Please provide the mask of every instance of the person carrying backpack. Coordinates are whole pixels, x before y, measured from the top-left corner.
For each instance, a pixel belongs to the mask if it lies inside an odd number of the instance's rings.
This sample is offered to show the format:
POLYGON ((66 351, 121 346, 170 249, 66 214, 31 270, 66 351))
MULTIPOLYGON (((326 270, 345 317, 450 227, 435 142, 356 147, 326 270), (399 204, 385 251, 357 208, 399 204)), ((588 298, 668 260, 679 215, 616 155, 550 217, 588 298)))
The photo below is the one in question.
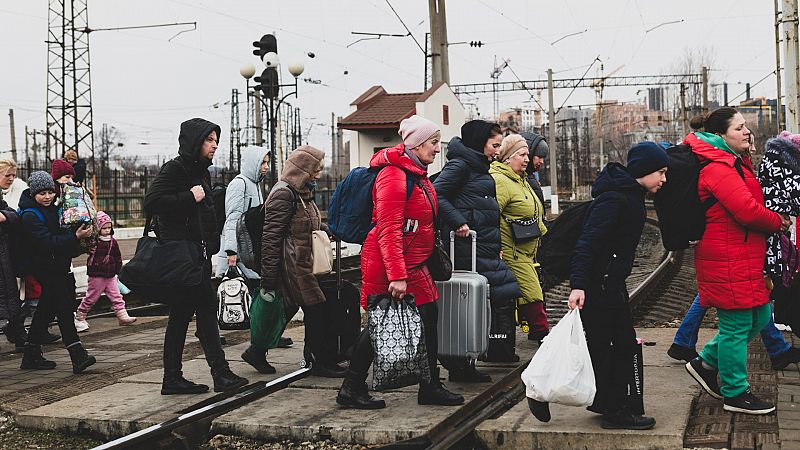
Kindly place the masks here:
POLYGON ((780 231, 787 231, 791 223, 788 217, 766 209, 761 187, 753 171, 749 153, 751 134, 742 115, 734 108, 724 107, 692 119, 690 124, 695 131, 685 137, 684 143, 689 145, 702 163, 709 162, 699 173, 698 192, 701 201, 712 196, 718 201, 706 211, 706 229, 695 249, 695 266, 701 305, 705 307, 716 306, 719 323, 718 333, 705 346, 698 357, 686 364, 686 371, 712 396, 724 400, 723 410, 749 414, 767 414, 775 410, 775 406, 754 396, 747 381, 747 345, 768 323, 770 314, 769 293, 764 275, 764 263, 766 252, 766 235, 780 231), (717 382, 718 372, 721 386, 717 382))
MULTIPOLYGON (((633 266, 635 254, 645 223, 645 194, 657 192, 666 181, 668 157, 664 150, 655 142, 642 142, 630 148, 627 158, 627 167, 615 162, 608 163, 592 185, 592 202, 572 257, 570 283, 572 289, 568 302, 569 309, 580 308, 588 346, 595 375, 597 391, 591 410, 603 413, 602 428, 643 430, 655 427, 655 419, 631 411, 626 403, 628 381, 633 378, 634 358, 637 348, 626 283, 633 266)), ((532 401, 545 410, 547 405, 532 401)))
MULTIPOLYGON (((461 138, 455 137, 448 143, 447 162, 433 184, 438 198, 443 237, 449 236, 451 229, 459 237, 468 237, 470 229, 477 232, 477 252, 476 259, 477 271, 489 279, 492 310, 505 308, 513 310, 515 300, 523 295, 519 285, 510 269, 501 258, 500 217, 496 196, 495 181, 489 173, 490 164, 497 154, 503 139, 499 124, 474 119, 461 126, 461 138)), ((492 381, 488 374, 479 372, 467 359, 440 357, 440 362, 448 371, 450 381, 485 382, 492 381)), ((458 238, 455 245, 456 250, 455 269, 467 269, 471 268, 470 241, 458 238)))
POLYGON ((237 220, 250 208, 262 205, 264 201, 258 185, 262 180, 268 168, 268 152, 262 147, 252 146, 244 149, 241 154, 241 169, 239 174, 231 180, 227 187, 224 200, 225 218, 221 241, 221 251, 217 254, 216 277, 221 279, 230 267, 236 266, 247 280, 259 280, 260 276, 257 272, 248 268, 238 260, 238 243, 236 233, 237 220))
MULTIPOLYGON (((369 232, 362 248, 361 257, 362 281, 361 304, 366 308, 367 296, 389 293, 395 299, 401 299, 407 294, 413 295, 421 317, 431 378, 419 382, 418 405, 458 405, 464 403, 464 398, 447 390, 440 380, 437 365, 438 338, 437 334, 438 318, 438 292, 425 262, 433 252, 435 231, 434 216, 438 212, 436 192, 427 176, 427 166, 433 162, 440 151, 440 133, 438 125, 420 116, 414 115, 401 122, 399 132, 404 142, 399 145, 376 152, 370 160, 370 168, 380 168, 372 192, 374 206, 372 220, 375 225, 369 232), (406 188, 408 173, 418 178, 409 197, 406 188)), ((369 395, 366 383, 369 368, 374 358, 374 350, 370 337, 369 328, 365 328, 359 338, 343 383, 335 401, 343 407, 362 409, 380 409, 386 406, 385 401, 369 395)))

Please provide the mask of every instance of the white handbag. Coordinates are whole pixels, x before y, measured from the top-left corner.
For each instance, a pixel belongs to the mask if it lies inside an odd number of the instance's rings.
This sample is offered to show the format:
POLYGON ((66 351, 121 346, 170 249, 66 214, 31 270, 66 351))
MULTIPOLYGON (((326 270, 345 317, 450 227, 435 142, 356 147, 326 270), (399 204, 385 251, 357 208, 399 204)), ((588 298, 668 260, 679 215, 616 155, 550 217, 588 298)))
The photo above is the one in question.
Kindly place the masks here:
POLYGON ((326 232, 322 230, 312 231, 312 248, 313 268, 312 270, 314 275, 324 275, 332 272, 333 266, 333 254, 331 242, 326 232))

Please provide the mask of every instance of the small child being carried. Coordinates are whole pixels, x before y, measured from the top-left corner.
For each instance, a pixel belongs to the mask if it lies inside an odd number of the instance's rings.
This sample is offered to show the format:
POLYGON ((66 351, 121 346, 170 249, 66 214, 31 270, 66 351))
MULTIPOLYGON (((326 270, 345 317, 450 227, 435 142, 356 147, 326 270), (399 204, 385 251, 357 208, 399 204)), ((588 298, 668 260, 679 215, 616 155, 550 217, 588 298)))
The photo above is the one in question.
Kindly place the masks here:
POLYGON ((88 286, 86 296, 77 309, 76 322, 85 322, 87 314, 104 292, 108 296, 118 319, 119 325, 131 325, 136 321, 136 317, 130 317, 125 308, 125 303, 118 287, 117 277, 122 267, 122 257, 118 243, 113 237, 113 225, 110 217, 104 211, 98 211, 97 216, 97 223, 100 233, 96 247, 91 251, 87 261, 88 286))

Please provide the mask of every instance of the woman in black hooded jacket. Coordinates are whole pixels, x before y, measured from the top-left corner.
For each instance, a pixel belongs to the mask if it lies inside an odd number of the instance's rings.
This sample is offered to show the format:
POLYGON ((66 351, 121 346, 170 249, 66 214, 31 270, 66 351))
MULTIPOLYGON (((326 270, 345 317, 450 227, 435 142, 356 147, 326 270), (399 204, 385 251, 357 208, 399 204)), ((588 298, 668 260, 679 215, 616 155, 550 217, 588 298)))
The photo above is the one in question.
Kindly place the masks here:
MULTIPOLYGON (((467 237, 470 230, 477 233, 477 271, 487 277, 491 288, 492 329, 486 359, 492 361, 507 361, 515 358, 515 324, 506 319, 514 316, 515 300, 523 295, 511 270, 501 259, 500 212, 496 198, 495 183, 488 171, 491 163, 498 151, 503 138, 499 125, 481 120, 472 120, 461 126, 461 138, 455 136, 448 144, 447 162, 434 182, 438 198, 443 235, 447 238, 452 229, 460 237, 467 237)), ((477 371, 466 359, 440 358, 442 365, 448 369, 450 381, 490 381, 490 377, 477 371)), ((456 239, 455 269, 471 269, 471 243, 465 239, 456 239)))
POLYGON ((182 298, 173 300, 170 306, 169 320, 165 334, 163 358, 164 374, 161 395, 202 393, 208 391, 208 386, 194 383, 183 378, 181 361, 188 325, 193 315, 197 316, 197 334, 210 368, 216 392, 231 390, 246 385, 249 381, 232 373, 221 347, 219 331, 216 315, 216 298, 211 283, 211 256, 217 253, 220 247, 220 238, 217 229, 208 168, 211 164, 221 131, 219 126, 203 119, 195 118, 182 122, 179 137, 179 156, 165 163, 147 191, 144 203, 145 214, 153 217, 154 227, 162 240, 178 240, 187 239, 205 243, 205 258, 197 269, 203 271, 202 284, 196 289, 187 290, 182 298))

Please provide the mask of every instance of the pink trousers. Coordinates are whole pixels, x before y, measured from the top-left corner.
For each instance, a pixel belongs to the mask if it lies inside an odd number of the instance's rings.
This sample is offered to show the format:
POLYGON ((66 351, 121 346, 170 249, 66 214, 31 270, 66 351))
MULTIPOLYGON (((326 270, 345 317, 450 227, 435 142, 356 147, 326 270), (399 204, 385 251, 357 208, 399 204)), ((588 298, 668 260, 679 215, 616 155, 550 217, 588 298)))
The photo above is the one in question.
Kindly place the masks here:
POLYGON ((116 276, 110 278, 88 277, 88 282, 87 293, 84 299, 77 309, 86 315, 95 304, 103 293, 109 298, 112 304, 112 310, 117 311, 125 309, 125 303, 122 295, 119 290, 116 276))

